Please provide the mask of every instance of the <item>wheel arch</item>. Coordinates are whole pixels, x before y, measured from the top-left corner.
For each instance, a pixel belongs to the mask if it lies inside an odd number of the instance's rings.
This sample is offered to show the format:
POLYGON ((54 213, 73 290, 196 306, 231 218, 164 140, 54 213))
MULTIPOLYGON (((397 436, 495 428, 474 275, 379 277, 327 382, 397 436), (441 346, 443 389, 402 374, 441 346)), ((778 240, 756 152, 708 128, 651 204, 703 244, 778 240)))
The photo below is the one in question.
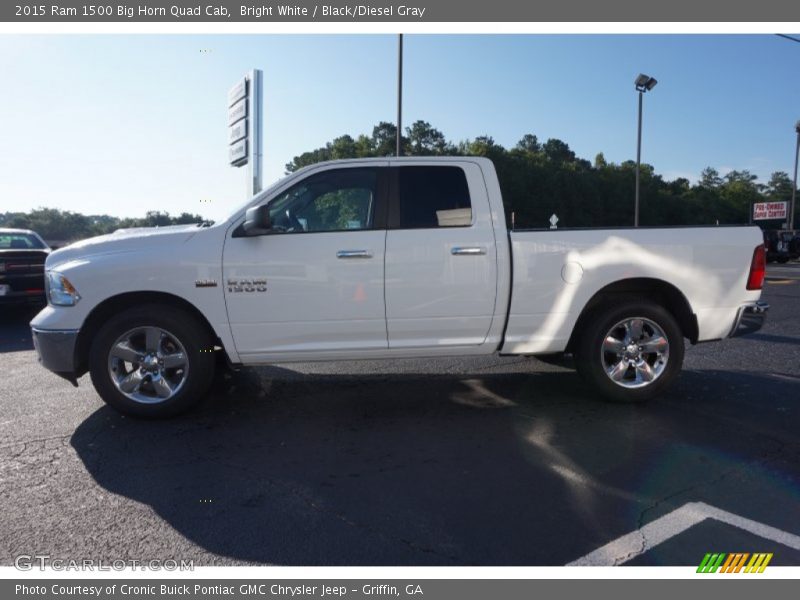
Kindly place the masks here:
POLYGON ((574 352, 580 334, 586 321, 592 318, 594 314, 612 304, 630 300, 646 300, 654 302, 669 311, 677 321, 683 335, 693 344, 697 343, 699 335, 699 329, 697 318, 684 294, 672 284, 663 280, 654 278, 632 278, 617 281, 607 285, 596 292, 584 307, 576 322, 567 346, 567 352, 574 352))
POLYGON ((170 293, 150 291, 125 292, 124 293, 109 297, 92 309, 82 325, 76 342, 75 357, 75 369, 78 377, 88 371, 88 360, 91 343, 100 327, 104 324, 107 319, 128 308, 144 304, 162 304, 181 309, 192 315, 201 324, 215 344, 221 347, 226 352, 223 343, 204 314, 186 299, 170 293))

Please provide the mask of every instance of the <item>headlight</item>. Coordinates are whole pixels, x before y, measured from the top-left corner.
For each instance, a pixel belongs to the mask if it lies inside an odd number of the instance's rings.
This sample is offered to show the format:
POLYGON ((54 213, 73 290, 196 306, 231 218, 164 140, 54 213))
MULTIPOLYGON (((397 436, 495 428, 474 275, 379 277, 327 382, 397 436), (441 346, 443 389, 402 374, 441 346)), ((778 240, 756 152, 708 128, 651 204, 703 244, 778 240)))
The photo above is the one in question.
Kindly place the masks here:
POLYGON ((61 306, 74 306, 81 298, 77 291, 70 281, 63 275, 54 271, 48 271, 45 278, 47 295, 49 301, 52 305, 61 306))

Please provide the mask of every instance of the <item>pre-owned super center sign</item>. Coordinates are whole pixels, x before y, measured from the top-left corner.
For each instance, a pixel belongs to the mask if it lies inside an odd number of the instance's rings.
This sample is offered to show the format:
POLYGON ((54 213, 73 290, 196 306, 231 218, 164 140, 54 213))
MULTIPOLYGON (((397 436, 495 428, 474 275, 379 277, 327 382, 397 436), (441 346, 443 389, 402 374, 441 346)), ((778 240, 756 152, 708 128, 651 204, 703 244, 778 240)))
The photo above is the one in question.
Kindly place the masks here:
POLYGON ((767 202, 755 203, 753 206, 753 220, 787 219, 787 202, 783 201, 781 202, 767 202))

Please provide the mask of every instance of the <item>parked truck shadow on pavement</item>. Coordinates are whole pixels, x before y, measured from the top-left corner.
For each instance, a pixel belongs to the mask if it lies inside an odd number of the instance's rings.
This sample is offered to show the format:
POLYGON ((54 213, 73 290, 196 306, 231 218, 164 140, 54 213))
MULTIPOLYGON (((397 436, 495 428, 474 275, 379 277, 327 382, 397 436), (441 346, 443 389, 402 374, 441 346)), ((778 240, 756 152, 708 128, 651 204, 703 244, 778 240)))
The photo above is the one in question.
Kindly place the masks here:
MULTIPOLYGON (((701 386, 721 386, 732 381, 730 372, 685 372, 675 393, 646 407, 600 403, 572 372, 453 375, 302 375, 282 368, 246 369, 217 384, 211 399, 194 413, 171 421, 147 422, 124 418, 107 407, 97 410, 78 427, 70 441, 91 476, 106 490, 149 505, 161 519, 195 544, 219 556, 221 563, 260 563, 294 565, 563 564, 627 532, 645 510, 676 491, 707 480, 724 456, 735 455, 745 466, 778 448, 776 443, 753 432, 759 423, 750 413, 737 416, 736 398, 705 394, 686 397, 701 386), (705 411, 727 421, 716 433, 693 411, 705 411), (713 446, 700 448, 701 461, 685 449, 710 442, 713 446), (662 481, 655 476, 665 468, 670 476, 662 481)), ((797 390, 797 383, 739 373, 736 383, 786 394, 797 390)))

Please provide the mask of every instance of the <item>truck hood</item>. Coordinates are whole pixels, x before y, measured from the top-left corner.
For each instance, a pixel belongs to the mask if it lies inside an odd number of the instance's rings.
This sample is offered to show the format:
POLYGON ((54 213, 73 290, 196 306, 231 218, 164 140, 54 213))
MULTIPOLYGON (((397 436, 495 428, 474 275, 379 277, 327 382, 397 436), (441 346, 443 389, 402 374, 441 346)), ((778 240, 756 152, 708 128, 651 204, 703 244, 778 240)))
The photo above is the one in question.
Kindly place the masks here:
POLYGON ((183 244, 197 233, 208 230, 194 224, 160 227, 150 227, 119 229, 112 233, 79 241, 50 253, 46 261, 46 268, 50 269, 64 263, 93 256, 116 253, 133 252, 183 244))

